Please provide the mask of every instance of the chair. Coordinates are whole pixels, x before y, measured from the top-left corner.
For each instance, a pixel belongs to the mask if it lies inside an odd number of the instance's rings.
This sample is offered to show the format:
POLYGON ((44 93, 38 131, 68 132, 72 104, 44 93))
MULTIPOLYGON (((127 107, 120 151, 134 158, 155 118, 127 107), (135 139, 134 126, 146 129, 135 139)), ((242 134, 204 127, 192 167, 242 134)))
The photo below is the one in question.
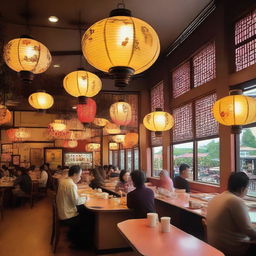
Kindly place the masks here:
POLYGON ((1 218, 3 221, 4 216, 4 212, 3 214, 4 208, 4 192, 5 190, 4 189, 0 189, 0 210, 1 218))
POLYGON ((32 207, 33 209, 34 204, 34 200, 37 195, 38 197, 39 191, 39 183, 37 181, 33 181, 31 185, 31 189, 29 193, 23 194, 25 195, 20 196, 21 198, 25 198, 29 199, 31 209, 32 207))
POLYGON ((202 223, 204 234, 204 241, 207 242, 207 222, 205 218, 202 218, 202 223))

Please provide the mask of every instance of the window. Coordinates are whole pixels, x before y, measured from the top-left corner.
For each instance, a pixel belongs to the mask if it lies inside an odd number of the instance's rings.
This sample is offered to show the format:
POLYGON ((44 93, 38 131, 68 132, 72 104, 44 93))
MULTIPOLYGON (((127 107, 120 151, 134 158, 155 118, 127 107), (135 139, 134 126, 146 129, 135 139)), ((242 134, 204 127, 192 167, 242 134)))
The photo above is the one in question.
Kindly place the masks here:
POLYGON ((235 28, 235 57, 236 71, 239 71, 247 67, 256 63, 256 8, 255 10, 251 12, 237 22, 236 21, 235 28))
POLYGON ((139 149, 138 148, 134 148, 134 170, 139 170, 140 169, 139 166, 139 149))
POLYGON ((112 151, 113 159, 112 163, 114 166, 118 166, 119 165, 118 162, 118 151, 114 150, 116 151, 112 151))
POLYGON ((193 142, 187 142, 189 143, 175 144, 173 146, 173 158, 174 172, 174 176, 178 176, 179 174, 179 166, 182 164, 187 164, 190 166, 190 170, 189 179, 192 180, 193 180, 193 142))
POLYGON ((112 165, 113 165, 113 151, 109 150, 109 164, 112 165))
POLYGON ((125 168, 125 150, 121 150, 119 151, 120 157, 120 170, 126 169, 125 168))
POLYGON ((126 168, 128 171, 132 171, 133 170, 132 165, 132 151, 131 149, 127 149, 126 152, 126 168))
POLYGON ((163 147, 161 146, 157 146, 159 147, 152 147, 152 164, 153 176, 159 176, 160 171, 162 171, 163 167, 163 147))
POLYGON ((203 182, 217 184, 221 183, 220 182, 220 172, 219 145, 219 138, 214 138, 216 139, 211 139, 199 141, 197 143, 197 180, 203 182))

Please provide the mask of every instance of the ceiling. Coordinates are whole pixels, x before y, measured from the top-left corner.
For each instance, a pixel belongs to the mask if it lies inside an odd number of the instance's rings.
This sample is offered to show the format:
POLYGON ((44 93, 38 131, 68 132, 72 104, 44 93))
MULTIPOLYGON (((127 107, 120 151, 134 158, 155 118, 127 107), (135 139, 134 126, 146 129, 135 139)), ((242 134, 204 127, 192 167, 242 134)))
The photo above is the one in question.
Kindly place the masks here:
MULTIPOLYGON (((81 66, 81 61, 84 68, 89 71, 96 72, 96 70, 88 64, 84 58, 79 55, 80 49, 80 39, 79 26, 82 27, 82 33, 95 22, 108 16, 110 11, 117 6, 118 1, 110 0, 77 0, 73 1, 67 0, 43 0, 39 1, 19 0, 9 0, 1 3, 0 10, 0 16, 1 20, 0 27, 1 38, 4 38, 4 43, 23 34, 29 34, 39 41, 46 45, 51 52, 53 56, 52 64, 46 72, 37 76, 30 88, 23 88, 15 72, 10 70, 0 60, 0 69, 2 69, 2 75, 0 79, 4 79, 7 85, 9 104, 14 108, 18 109, 31 108, 27 105, 23 105, 26 99, 22 100, 27 94, 38 89, 44 89, 48 92, 62 99, 63 107, 72 104, 76 100, 64 92, 62 81, 65 75, 81 66), (59 22, 55 23, 50 23, 47 18, 52 15, 59 17, 59 22), (59 64, 60 68, 54 68, 53 64, 59 64)), ((139 0, 125 0, 126 8, 131 10, 133 15, 147 22, 155 29, 159 36, 161 47, 163 53, 168 47, 196 17, 212 0, 198 0, 194 1, 188 0, 139 0)), ((140 76, 139 78, 133 80, 126 90, 139 91, 146 88, 147 84, 144 78, 140 76)), ((103 79, 103 90, 117 90, 113 85, 113 81, 108 79, 103 79)))

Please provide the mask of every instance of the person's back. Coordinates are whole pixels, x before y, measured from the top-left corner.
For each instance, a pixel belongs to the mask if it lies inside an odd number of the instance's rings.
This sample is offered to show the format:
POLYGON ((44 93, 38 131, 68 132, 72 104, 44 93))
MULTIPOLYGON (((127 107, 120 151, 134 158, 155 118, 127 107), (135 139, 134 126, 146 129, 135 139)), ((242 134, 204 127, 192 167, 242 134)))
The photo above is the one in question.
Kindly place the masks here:
POLYGON ((178 189, 185 189, 188 194, 190 191, 190 187, 188 181, 186 180, 189 176, 189 166, 186 164, 181 164, 179 168, 179 176, 176 176, 174 179, 173 184, 174 182, 174 187, 178 189))
POLYGON ((46 187, 47 185, 48 177, 48 173, 46 171, 42 169, 41 172, 39 182, 39 186, 42 187, 46 187))

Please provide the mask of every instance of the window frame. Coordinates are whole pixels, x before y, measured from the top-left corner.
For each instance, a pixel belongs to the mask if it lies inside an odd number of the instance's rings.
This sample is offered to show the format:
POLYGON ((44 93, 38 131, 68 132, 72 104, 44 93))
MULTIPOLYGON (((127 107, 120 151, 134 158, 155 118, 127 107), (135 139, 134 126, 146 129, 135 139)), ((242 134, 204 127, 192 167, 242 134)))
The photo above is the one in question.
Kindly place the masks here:
POLYGON ((153 148, 160 147, 162 147, 162 161, 163 159, 163 145, 154 145, 156 146, 151 146, 150 150, 151 148, 151 177, 160 177, 155 175, 154 174, 154 170, 153 157, 154 153, 153 152, 153 148))

